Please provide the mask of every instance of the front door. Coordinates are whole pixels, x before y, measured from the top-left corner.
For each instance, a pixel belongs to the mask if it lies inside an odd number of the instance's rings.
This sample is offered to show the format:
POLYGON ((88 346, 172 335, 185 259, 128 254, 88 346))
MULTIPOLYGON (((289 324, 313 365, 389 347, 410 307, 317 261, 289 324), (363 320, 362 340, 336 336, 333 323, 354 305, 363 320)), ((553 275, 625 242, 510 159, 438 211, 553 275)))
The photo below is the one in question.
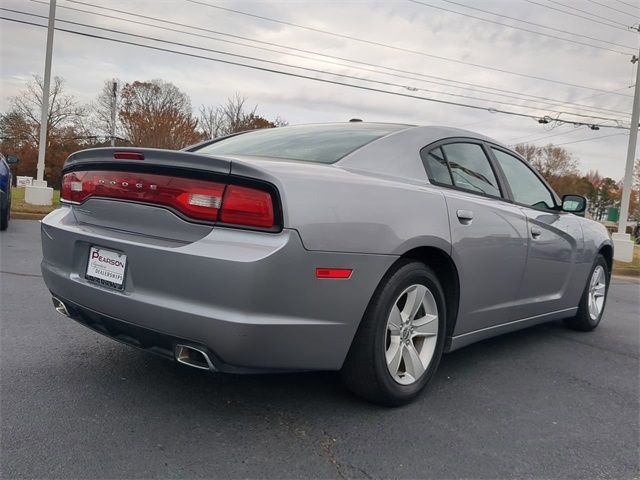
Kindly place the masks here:
POLYGON ((500 149, 492 148, 493 153, 509 185, 513 199, 520 207, 527 219, 528 241, 528 258, 519 296, 519 316, 523 318, 559 311, 576 306, 584 283, 574 281, 577 277, 577 259, 583 249, 583 235, 578 218, 573 215, 559 211, 554 195, 536 173, 520 159, 500 149))
POLYGON ((451 187, 443 189, 449 215, 452 244, 452 257, 458 268, 460 287, 459 320, 454 334, 458 335, 514 320, 514 307, 524 272, 527 255, 527 218, 519 207, 504 200, 494 172, 482 145, 470 141, 445 144, 422 154, 431 182, 437 185, 451 187))

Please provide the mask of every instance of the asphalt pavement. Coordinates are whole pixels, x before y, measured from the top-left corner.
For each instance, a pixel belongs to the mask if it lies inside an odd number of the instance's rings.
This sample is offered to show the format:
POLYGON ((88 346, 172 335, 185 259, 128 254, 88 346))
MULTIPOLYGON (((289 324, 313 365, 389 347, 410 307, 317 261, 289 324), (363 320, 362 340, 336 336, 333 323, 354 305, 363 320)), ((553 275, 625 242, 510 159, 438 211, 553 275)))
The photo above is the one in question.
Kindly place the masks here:
POLYGON ((526 478, 639 478, 640 413, 639 390, 640 285, 631 281, 614 279, 602 325, 593 333, 570 332, 559 322, 543 325, 476 344, 445 356, 432 384, 414 404, 391 410, 367 404, 346 392, 335 373, 238 376, 216 375, 183 367, 107 339, 55 313, 38 268, 41 256, 38 222, 14 220, 0 236, 0 478, 526 478))

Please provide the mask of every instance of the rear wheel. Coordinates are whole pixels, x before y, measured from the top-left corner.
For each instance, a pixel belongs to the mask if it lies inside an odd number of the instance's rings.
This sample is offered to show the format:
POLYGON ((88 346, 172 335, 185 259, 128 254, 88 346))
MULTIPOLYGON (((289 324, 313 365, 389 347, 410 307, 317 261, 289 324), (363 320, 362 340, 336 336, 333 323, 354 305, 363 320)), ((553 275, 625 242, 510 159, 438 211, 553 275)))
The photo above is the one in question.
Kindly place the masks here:
POLYGON ((431 269, 421 263, 413 261, 403 261, 388 272, 375 293, 365 313, 342 371, 342 375, 346 385, 353 392, 373 402, 391 406, 406 404, 416 397, 429 381, 437 369, 443 351, 446 326, 446 314, 443 290, 438 279, 431 269))
POLYGON ((10 202, 9 198, 5 198, 4 201, 0 202, 1 207, 0 208, 0 231, 5 231, 8 227, 9 220, 10 214, 10 202))
POLYGON ((597 327, 603 315, 608 289, 608 284, 610 276, 607 262, 602 255, 598 255, 593 265, 575 317, 565 320, 565 324, 570 328, 581 331, 591 331, 597 327))

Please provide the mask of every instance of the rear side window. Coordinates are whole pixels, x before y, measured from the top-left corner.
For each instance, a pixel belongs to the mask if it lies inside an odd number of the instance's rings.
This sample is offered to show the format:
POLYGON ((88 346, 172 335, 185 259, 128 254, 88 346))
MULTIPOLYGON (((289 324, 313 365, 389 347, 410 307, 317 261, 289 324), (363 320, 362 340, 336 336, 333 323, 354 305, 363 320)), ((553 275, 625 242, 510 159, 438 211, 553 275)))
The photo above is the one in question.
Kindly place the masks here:
POLYGON ((422 158, 426 165, 429 176, 431 180, 439 184, 449 185, 453 185, 451 175, 445 157, 440 147, 432 150, 427 153, 423 150, 421 153, 422 158))
POLYGON ((536 208, 549 209, 553 209, 555 205, 554 197, 549 190, 533 171, 523 162, 519 159, 511 155, 496 149, 492 149, 497 161, 502 169, 511 189, 514 201, 518 203, 536 208))
POLYGON ((275 128, 259 130, 228 138, 203 147, 197 153, 216 155, 241 155, 270 157, 283 159, 327 163, 333 163, 350 153, 373 141, 396 131, 408 128, 404 125, 376 124, 343 124, 338 125, 311 125, 275 128))
POLYGON ((495 174, 483 149, 480 145, 471 143, 453 143, 444 145, 441 147, 443 151, 451 173, 454 185, 459 188, 492 196, 500 197, 501 194, 495 174))

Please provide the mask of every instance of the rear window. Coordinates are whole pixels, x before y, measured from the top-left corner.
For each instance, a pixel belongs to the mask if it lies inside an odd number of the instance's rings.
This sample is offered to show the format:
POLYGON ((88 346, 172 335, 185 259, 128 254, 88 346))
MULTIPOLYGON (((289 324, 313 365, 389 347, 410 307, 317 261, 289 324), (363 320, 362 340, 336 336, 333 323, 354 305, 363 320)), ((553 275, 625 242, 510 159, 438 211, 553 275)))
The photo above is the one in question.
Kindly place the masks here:
POLYGON ((199 149, 198 153, 217 155, 243 155, 260 156, 323 163, 333 163, 366 144, 396 131, 408 128, 403 125, 369 124, 342 124, 340 125, 312 125, 274 128, 255 131, 228 138, 199 149))

